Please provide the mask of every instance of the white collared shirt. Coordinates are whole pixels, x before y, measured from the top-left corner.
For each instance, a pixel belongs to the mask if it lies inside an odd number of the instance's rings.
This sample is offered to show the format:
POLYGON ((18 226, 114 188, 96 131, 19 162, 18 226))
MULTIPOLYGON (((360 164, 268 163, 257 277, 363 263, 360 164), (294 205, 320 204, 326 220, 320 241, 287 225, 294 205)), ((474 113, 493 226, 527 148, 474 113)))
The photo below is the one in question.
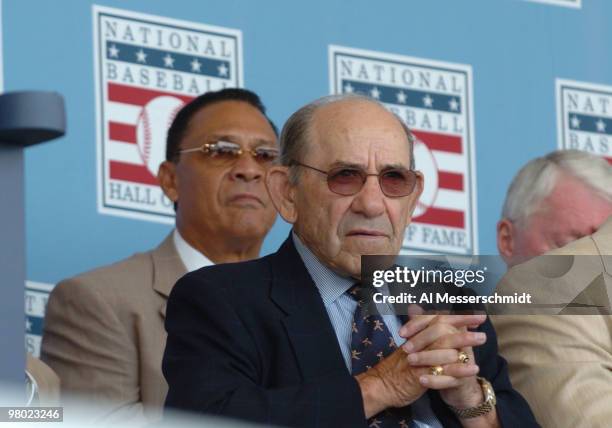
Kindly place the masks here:
POLYGON ((191 246, 181 235, 177 229, 174 229, 173 236, 174 244, 182 262, 189 272, 199 269, 203 267, 215 264, 203 254, 191 246))

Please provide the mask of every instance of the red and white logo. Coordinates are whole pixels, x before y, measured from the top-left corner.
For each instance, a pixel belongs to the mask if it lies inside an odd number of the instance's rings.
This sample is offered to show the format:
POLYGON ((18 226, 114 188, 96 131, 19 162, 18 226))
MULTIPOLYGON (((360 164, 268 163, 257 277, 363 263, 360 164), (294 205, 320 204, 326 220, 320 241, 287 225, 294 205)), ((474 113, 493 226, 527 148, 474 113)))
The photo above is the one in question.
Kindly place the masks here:
POLYGON ((405 236, 403 253, 417 253, 476 254, 478 250, 476 206, 472 93, 472 74, 470 66, 336 46, 331 46, 329 51, 330 59, 330 89, 332 93, 357 93, 371 97, 379 101, 406 123, 417 139, 414 149, 416 168, 425 175, 425 187, 405 236))
POLYGON ((103 7, 93 6, 98 137, 98 202, 99 212, 140 219, 174 223, 173 203, 166 198, 158 184, 157 173, 159 166, 165 159, 167 131, 178 111, 193 98, 208 91, 242 86, 242 72, 241 35, 240 31, 103 7))

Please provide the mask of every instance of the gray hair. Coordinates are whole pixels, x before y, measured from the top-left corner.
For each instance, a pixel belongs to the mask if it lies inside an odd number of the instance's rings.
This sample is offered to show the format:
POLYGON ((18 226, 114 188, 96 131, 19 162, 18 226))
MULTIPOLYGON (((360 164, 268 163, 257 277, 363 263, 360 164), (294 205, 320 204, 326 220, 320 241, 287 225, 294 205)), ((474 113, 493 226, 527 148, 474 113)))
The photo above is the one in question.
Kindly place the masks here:
MULTIPOLYGON (((325 96, 307 104, 292 114, 284 125, 280 137, 280 164, 290 167, 289 177, 292 184, 296 183, 299 176, 298 171, 292 163, 292 161, 301 161, 305 154, 309 137, 309 131, 312 119, 316 111, 323 106, 342 101, 349 100, 360 100, 369 102, 385 108, 382 104, 374 99, 362 95, 354 94, 341 94, 325 96)), ((415 169, 414 155, 413 151, 415 138, 410 130, 398 115, 391 113, 397 118, 405 132, 410 146, 410 168, 415 169)))
POLYGON ((532 160, 523 167, 514 178, 508 190, 502 211, 502 217, 522 225, 532 214, 538 210, 543 200, 550 195, 561 173, 570 174, 592 189, 594 193, 607 200, 612 202, 612 166, 603 158, 583 151, 575 150, 558 150, 532 160))

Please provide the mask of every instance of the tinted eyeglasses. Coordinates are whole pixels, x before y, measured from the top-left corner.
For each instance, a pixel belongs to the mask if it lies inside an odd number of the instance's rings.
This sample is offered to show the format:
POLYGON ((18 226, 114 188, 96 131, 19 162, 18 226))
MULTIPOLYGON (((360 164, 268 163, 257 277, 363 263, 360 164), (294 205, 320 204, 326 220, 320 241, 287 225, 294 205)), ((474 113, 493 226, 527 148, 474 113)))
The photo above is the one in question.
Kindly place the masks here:
POLYGON ((345 196, 350 196, 358 193, 363 187, 368 177, 373 176, 377 177, 381 190, 386 196, 394 198, 408 196, 414 192, 418 178, 417 172, 412 170, 397 168, 391 168, 384 170, 378 174, 370 174, 362 169, 351 167, 341 166, 325 171, 297 161, 291 161, 289 165, 298 165, 318 172, 327 176, 327 183, 329 190, 337 194, 345 196))
POLYGON ((227 141, 217 141, 212 143, 204 143, 201 147, 188 149, 179 150, 178 154, 198 152, 201 152, 217 164, 230 164, 237 161, 239 157, 248 152, 256 161, 264 166, 271 166, 278 157, 279 153, 278 149, 271 147, 260 146, 253 149, 244 149, 239 144, 227 141))

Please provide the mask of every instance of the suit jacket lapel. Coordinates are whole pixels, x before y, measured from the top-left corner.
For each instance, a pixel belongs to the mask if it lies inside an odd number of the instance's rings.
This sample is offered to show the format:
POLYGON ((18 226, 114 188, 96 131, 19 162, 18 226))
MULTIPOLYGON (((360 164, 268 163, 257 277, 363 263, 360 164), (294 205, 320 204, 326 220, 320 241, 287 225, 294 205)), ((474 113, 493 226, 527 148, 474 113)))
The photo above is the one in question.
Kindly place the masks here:
POLYGON ((153 289, 163 297, 164 301, 160 308, 161 317, 165 319, 166 303, 167 299, 173 287, 180 277, 187 273, 187 270, 180 258, 173 241, 173 232, 171 232, 158 247, 151 252, 153 267, 153 289))
POLYGON ((291 236, 283 244, 277 253, 271 259, 273 275, 271 293, 271 299, 288 315, 282 320, 304 379, 311 379, 324 376, 337 371, 347 371, 339 346, 335 332, 317 288, 309 274, 294 246, 291 236))

